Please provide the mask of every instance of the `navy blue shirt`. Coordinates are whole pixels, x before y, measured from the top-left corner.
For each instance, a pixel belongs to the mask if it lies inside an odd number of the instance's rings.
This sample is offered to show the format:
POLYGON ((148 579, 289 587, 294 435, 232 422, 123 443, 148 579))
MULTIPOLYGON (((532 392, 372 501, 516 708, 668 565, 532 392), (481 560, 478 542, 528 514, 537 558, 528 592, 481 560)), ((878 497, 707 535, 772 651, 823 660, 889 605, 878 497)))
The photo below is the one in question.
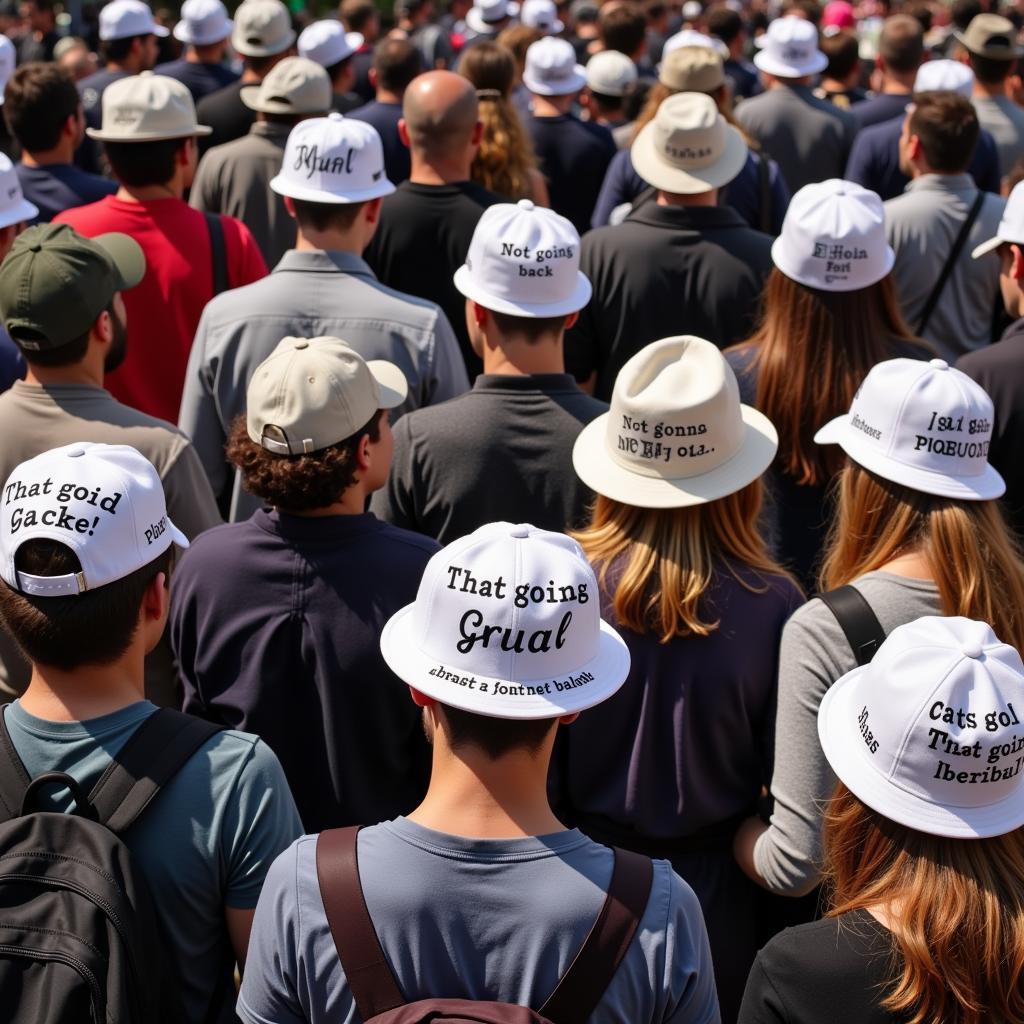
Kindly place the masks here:
POLYGON ((19 162, 15 168, 25 199, 37 206, 40 212, 34 223, 46 223, 65 210, 95 202, 117 191, 118 186, 115 181, 82 170, 77 166, 65 164, 53 164, 40 167, 30 167, 19 162))
POLYGON ((383 820, 412 810, 425 792, 430 760, 419 713, 402 682, 387 668, 379 649, 380 632, 392 614, 413 601, 426 563, 439 546, 432 540, 383 523, 370 513, 307 519, 264 508, 244 522, 217 527, 198 536, 175 572, 169 631, 185 688, 184 710, 260 736, 279 756, 306 830, 383 820))
POLYGON ((724 61, 724 73, 733 85, 733 94, 735 98, 744 99, 754 96, 763 91, 759 75, 756 68, 746 61, 739 61, 729 58, 724 61))
POLYGON ((223 87, 239 80, 240 76, 222 63, 194 63, 183 58, 158 65, 155 69, 155 74, 171 77, 186 85, 196 103, 205 96, 223 87))
POLYGON ((904 114, 907 106, 911 101, 911 96, 907 94, 894 94, 883 93, 854 104, 848 109, 856 121, 859 130, 891 119, 904 114))
POLYGON ((26 370, 26 365, 20 352, 4 328, 0 325, 0 393, 8 390, 16 381, 24 378, 26 370))
POLYGON ((128 72, 121 70, 112 70, 102 69, 76 83, 81 97, 87 123, 90 127, 99 128, 101 123, 102 107, 101 99, 105 88, 115 81, 128 76, 128 72))
POLYGON ((402 116, 402 107, 400 103, 384 103, 374 100, 351 111, 347 116, 370 124, 376 128, 382 139, 385 166, 387 177, 395 186, 410 178, 411 162, 410 153, 398 134, 398 123, 402 116))

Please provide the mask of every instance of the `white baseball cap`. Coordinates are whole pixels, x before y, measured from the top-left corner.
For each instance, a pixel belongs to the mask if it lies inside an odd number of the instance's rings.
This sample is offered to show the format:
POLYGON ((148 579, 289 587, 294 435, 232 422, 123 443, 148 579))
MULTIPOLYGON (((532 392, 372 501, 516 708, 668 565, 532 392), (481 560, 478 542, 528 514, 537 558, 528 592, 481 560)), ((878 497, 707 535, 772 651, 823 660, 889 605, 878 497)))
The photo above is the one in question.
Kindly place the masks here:
POLYGON ((376 129, 367 123, 332 112, 327 117, 307 119, 296 125, 289 134, 281 170, 270 182, 271 189, 281 195, 310 202, 343 204, 362 202, 389 195, 395 191, 395 186, 386 177, 381 139, 376 129))
POLYGON ((286 337, 255 370, 247 391, 247 431, 251 440, 277 455, 296 455, 321 450, 348 438, 367 425, 379 410, 396 408, 404 402, 408 393, 407 379, 396 365, 383 360, 367 361, 346 342, 334 337, 302 338, 286 337))
POLYGON ((288 115, 325 114, 331 109, 332 91, 331 82, 323 65, 302 57, 288 57, 276 64, 259 85, 245 86, 240 91, 240 97, 244 105, 255 111, 288 115))
POLYGON ((169 36, 168 30, 155 22, 150 6, 140 0, 113 0, 99 11, 99 39, 104 42, 137 36, 152 35, 159 37, 169 36))
POLYGON ((568 95, 579 91, 586 83, 585 68, 577 63, 575 51, 571 43, 564 39, 549 36, 535 42, 527 49, 522 80, 528 90, 540 96, 568 95))
POLYGON ((969 99, 972 98, 975 76, 969 65, 949 59, 928 60, 918 68, 914 81, 913 92, 938 91, 953 91, 969 99))
POLYGON ((469 28, 474 32, 482 34, 487 34, 492 32, 497 24, 518 14, 520 9, 519 4, 510 0, 475 0, 474 4, 467 13, 465 20, 469 28))
POLYGON ((673 194, 699 194, 727 184, 739 174, 748 158, 748 147, 741 133, 724 119, 713 98, 705 94, 688 92, 670 95, 660 104, 654 118, 643 128, 632 143, 629 156, 638 175, 650 185, 673 194))
POLYGON ((813 438, 817 444, 838 444, 851 459, 871 472, 916 491, 958 500, 991 500, 1000 497, 1007 489, 1000 473, 987 462, 994 416, 992 399, 975 381, 940 358, 928 362, 902 358, 877 363, 869 372, 853 400, 849 412, 830 421, 813 438))
POLYGON ((895 628, 869 663, 844 675, 827 690, 818 713, 818 733, 822 749, 835 774, 861 801, 886 818, 922 833, 953 838, 978 838, 1006 834, 1024 825, 1024 725, 1024 664, 1015 648, 1000 642, 989 625, 961 617, 928 617, 895 628))
POLYGON ((520 20, 523 25, 536 29, 547 35, 556 35, 564 30, 564 25, 557 15, 557 8, 553 0, 524 0, 520 12, 520 20))
POLYGON ((972 252, 972 258, 977 259, 995 250, 1000 244, 1009 243, 1024 245, 1024 182, 1017 182, 1007 199, 997 231, 996 236, 977 246, 972 252))
POLYGON ((251 57, 273 56, 286 50, 295 42, 295 33, 291 27, 291 20, 288 10, 280 0, 245 0, 235 11, 234 29, 231 38, 232 47, 239 55, 251 57))
POLYGON ((356 53, 364 43, 364 36, 357 32, 346 32, 341 22, 329 19, 314 22, 305 28, 299 35, 297 44, 299 53, 302 57, 312 60, 324 67, 332 67, 356 53))
POLYGON ((575 440, 572 462, 579 478, 595 492, 630 505, 648 508, 682 507, 710 502, 742 489, 763 474, 774 458, 779 443, 774 425, 759 411, 741 403, 735 374, 717 346, 696 336, 679 336, 659 340, 644 347, 627 361, 616 378, 609 411, 588 424, 575 440))
POLYGON ((729 56, 729 49, 722 40, 692 29, 684 29, 667 38, 662 49, 662 60, 671 52, 684 47, 699 47, 713 50, 725 59, 729 56))
POLYGON ((0 35, 0 107, 4 102, 4 91, 7 83, 13 74, 17 63, 17 50, 13 42, 5 35, 0 35))
POLYGON ((624 96, 638 80, 639 74, 635 63, 623 53, 613 50, 599 51, 587 63, 585 67, 586 85, 595 93, 607 96, 624 96))
POLYGON ((197 124, 195 106, 191 93, 184 84, 173 78, 144 71, 138 75, 126 77, 113 82, 103 91, 101 129, 86 128, 87 135, 99 141, 126 142, 144 142, 209 135, 212 131, 211 127, 197 124))
POLYGON ((580 236, 570 221, 551 210, 524 199, 515 204, 497 204, 485 209, 474 231, 465 263, 454 275, 455 286, 462 295, 492 311, 530 318, 553 317, 577 312, 589 302, 592 294, 591 283, 580 270, 580 236))
POLYGON ((163 486, 156 469, 134 448, 124 445, 74 443, 45 452, 17 466, 6 481, 0 513, 0 577, 13 588, 25 594, 39 597, 76 595, 122 579, 153 561, 173 544, 186 549, 189 541, 168 518, 163 486), (81 572, 57 577, 38 577, 15 570, 16 553, 24 542, 38 539, 57 541, 71 549, 79 560, 81 572))
POLYGON ((772 257, 776 267, 789 278, 806 286, 834 292, 846 292, 865 288, 881 280, 891 271, 895 261, 895 255, 886 238, 883 202, 877 194, 857 184, 839 179, 830 179, 805 186, 794 195, 785 215, 781 233, 772 245, 772 257))
POLYGON ((755 66, 766 73, 783 78, 798 78, 822 72, 828 64, 828 58, 819 50, 818 31, 814 24, 806 19, 794 16, 785 16, 770 23, 766 33, 756 39, 756 45, 761 49, 753 58, 755 66))
POLYGON ((38 216, 39 210, 35 205, 25 199, 14 165, 6 155, 0 153, 0 228, 5 228, 15 224, 33 220, 38 216))
POLYGON ((221 0, 185 0, 181 8, 181 19, 174 27, 173 36, 181 42, 197 46, 205 46, 219 43, 227 39, 232 33, 233 24, 221 0))
POLYGON ((606 700, 620 688, 628 673, 631 655, 621 637, 600 617, 600 600, 595 575, 578 543, 563 534, 503 522, 484 525, 436 553, 426 565, 415 602, 394 614, 383 629, 380 644, 385 661, 400 679, 441 703, 486 716, 507 719, 547 719, 577 712, 606 700))

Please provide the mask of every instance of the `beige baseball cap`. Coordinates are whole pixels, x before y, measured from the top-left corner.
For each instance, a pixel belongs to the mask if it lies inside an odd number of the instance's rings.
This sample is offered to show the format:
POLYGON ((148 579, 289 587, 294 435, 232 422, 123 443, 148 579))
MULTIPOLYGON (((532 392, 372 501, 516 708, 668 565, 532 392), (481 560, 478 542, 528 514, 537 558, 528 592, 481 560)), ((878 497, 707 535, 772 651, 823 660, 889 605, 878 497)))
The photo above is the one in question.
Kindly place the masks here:
POLYGON ((211 134, 212 128, 197 123, 195 107, 191 94, 186 86, 175 79, 145 71, 136 76, 130 76, 111 83, 104 91, 102 99, 102 120, 100 129, 87 128, 87 134, 98 141, 117 142, 147 142, 211 134))
POLYGON ((697 92, 709 94, 716 91, 725 84, 724 64, 722 58, 716 51, 704 46, 686 46, 667 53, 659 66, 659 83, 676 92, 697 92))
POLYGON ((318 451, 350 437, 367 424, 380 409, 391 409, 403 404, 408 394, 407 381, 401 369, 390 362, 378 360, 367 361, 346 342, 336 337, 299 338, 285 337, 272 354, 256 368, 247 391, 247 429, 250 439, 275 455, 295 455, 318 451))
POLYGON ((332 101, 332 89, 329 77, 323 66, 311 60, 301 57, 289 57, 277 64, 258 85, 247 86, 241 89, 241 101, 251 109, 259 112, 288 115, 325 114, 330 110, 332 101))
POLYGON ((231 42, 233 49, 242 56, 255 57, 273 56, 286 50, 295 42, 296 35, 292 28, 288 10, 280 0, 246 0, 236 9, 231 42))

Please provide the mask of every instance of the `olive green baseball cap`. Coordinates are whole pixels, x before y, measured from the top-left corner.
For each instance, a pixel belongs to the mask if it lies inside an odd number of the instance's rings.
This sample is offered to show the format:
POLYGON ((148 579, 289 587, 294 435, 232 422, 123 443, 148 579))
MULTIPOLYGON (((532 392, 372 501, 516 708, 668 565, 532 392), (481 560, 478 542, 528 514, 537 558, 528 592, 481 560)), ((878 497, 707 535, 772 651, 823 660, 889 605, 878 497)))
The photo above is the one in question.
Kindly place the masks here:
POLYGON ((28 229, 18 237, 8 255, 0 265, 0 313, 7 331, 18 346, 27 351, 53 350, 69 343, 85 334, 102 311, 108 308, 116 293, 135 286, 142 280, 146 269, 145 257, 138 243, 124 233, 108 233, 91 239, 81 236, 69 226, 60 224, 43 224, 28 229))

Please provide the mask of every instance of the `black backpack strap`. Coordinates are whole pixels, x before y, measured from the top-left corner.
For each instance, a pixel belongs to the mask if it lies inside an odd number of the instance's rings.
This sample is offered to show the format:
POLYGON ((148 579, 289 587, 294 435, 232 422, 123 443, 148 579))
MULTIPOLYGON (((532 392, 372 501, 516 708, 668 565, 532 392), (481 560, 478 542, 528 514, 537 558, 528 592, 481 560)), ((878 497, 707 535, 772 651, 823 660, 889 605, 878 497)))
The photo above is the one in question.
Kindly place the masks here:
POLYGON ((765 234, 774 235, 773 226, 773 200, 770 170, 767 153, 762 150, 758 153, 758 165, 760 193, 759 229, 765 234))
POLYGON ((162 708, 153 714, 134 732, 97 782, 89 796, 89 801, 95 809, 99 821, 116 834, 124 833, 142 813, 164 785, 184 766, 197 750, 223 727, 169 708, 162 708))
POLYGON ((0 813, 2 821, 8 821, 20 815, 23 798, 31 780, 13 744, 5 722, 5 713, 10 704, 4 704, 0 709, 0 813))
POLYGON ((226 246, 223 224, 220 215, 208 211, 204 211, 211 247, 211 253, 213 273, 213 293, 215 297, 230 288, 228 276, 226 246))
POLYGON ((850 585, 844 585, 834 590, 816 595, 831 611, 839 623, 855 656, 859 667, 869 663, 887 636, 868 602, 858 590, 850 585))
POLYGON ((983 206, 985 195, 984 190, 979 190, 954 242, 951 250, 936 282, 923 308, 918 321, 916 333, 922 337, 951 273, 967 240, 968 235, 983 206))

